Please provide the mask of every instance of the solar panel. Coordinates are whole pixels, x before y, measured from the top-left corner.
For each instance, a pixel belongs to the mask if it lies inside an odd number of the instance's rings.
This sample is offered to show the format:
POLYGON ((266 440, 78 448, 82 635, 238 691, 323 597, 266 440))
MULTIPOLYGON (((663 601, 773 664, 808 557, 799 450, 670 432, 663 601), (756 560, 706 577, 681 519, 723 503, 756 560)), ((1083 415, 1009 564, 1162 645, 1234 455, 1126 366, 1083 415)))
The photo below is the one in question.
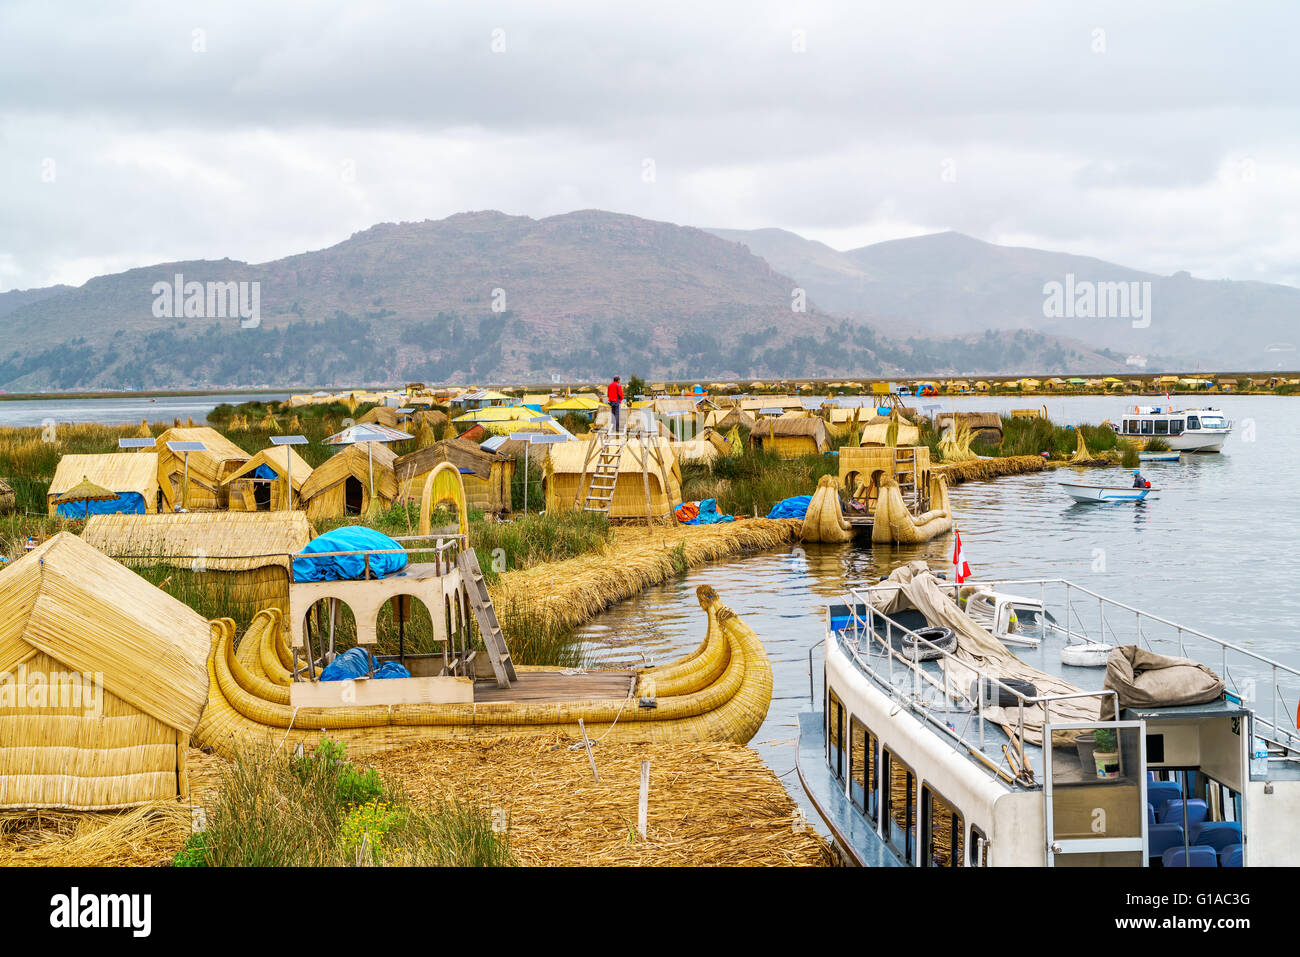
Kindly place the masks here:
POLYGON ((119 438, 118 442, 119 448, 126 449, 153 448, 155 445, 155 440, 151 438, 137 437, 131 437, 127 438, 119 438))
POLYGON ((308 444, 308 440, 303 435, 291 435, 287 436, 271 436, 269 440, 271 444, 276 446, 289 445, 303 445, 308 444))
POLYGON ((507 440, 507 436, 495 436, 483 442, 480 447, 494 452, 507 440))
POLYGON ((201 442, 172 441, 166 443, 166 447, 171 451, 177 453, 197 452, 206 451, 206 446, 201 442))
POLYGON ((527 441, 531 444, 544 444, 562 442, 568 441, 571 436, 547 433, 516 433, 517 437, 521 438, 527 441))

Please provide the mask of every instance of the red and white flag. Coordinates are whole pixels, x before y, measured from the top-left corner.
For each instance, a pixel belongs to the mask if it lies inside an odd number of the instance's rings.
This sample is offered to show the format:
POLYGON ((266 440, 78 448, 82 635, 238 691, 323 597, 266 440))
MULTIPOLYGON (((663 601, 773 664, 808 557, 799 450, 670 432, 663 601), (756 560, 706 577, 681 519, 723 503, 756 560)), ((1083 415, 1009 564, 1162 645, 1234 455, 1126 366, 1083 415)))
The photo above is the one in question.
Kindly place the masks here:
POLYGON ((958 584, 961 584, 971 573, 965 557, 959 531, 955 530, 955 543, 952 561, 956 570, 956 579, 958 584))

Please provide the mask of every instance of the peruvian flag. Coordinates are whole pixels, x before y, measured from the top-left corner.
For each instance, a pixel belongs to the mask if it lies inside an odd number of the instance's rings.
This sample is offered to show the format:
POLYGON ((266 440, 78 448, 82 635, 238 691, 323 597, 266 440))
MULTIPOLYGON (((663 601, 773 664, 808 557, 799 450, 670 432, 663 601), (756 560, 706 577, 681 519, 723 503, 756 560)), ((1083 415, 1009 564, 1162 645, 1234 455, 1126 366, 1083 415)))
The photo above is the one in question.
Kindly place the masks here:
POLYGON ((961 584, 971 573, 965 557, 959 531, 955 530, 955 543, 952 561, 956 570, 956 579, 958 584, 961 584))

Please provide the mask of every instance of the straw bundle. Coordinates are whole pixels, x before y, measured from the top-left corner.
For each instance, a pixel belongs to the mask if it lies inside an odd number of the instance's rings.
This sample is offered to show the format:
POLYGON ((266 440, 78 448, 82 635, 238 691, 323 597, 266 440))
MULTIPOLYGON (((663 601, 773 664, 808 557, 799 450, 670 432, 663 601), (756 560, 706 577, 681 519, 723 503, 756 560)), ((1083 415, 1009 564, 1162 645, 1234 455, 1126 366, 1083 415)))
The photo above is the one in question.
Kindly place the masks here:
POLYGON ((135 437, 142 438, 153 438, 152 433, 149 427, 146 419, 142 418, 139 429, 135 432, 135 437))
POLYGON ((188 805, 172 801, 161 801, 118 812, 44 812, 35 815, 28 812, 0 812, 0 867, 26 866, 69 867, 153 866, 168 863, 191 833, 192 812, 188 805))
POLYGON ((738 457, 743 455, 743 443, 738 426, 733 425, 730 430, 727 436, 727 441, 730 448, 729 454, 734 457, 738 457))
POLYGON ((421 421, 418 426, 415 437, 416 449, 422 449, 430 447, 436 444, 438 439, 433 427, 428 421, 421 421))
POLYGON ((835 475, 825 475, 819 480, 818 487, 809 504, 800 533, 802 540, 809 542, 842 543, 852 540, 853 530, 849 523, 844 519, 839 499, 839 483, 835 475))
POLYGON ((2 480, 0 480, 0 514, 6 514, 15 510, 16 506, 16 496, 14 490, 2 480))
POLYGON ((831 863, 828 847, 810 826, 799 827, 798 810, 779 780, 752 750, 732 744, 624 744, 604 741, 594 750, 601 782, 595 783, 584 752, 571 750, 566 739, 553 735, 520 739, 507 748, 480 742, 447 742, 434 751, 411 746, 375 758, 383 778, 395 781, 414 796, 482 794, 505 813, 511 849, 521 864, 533 866, 823 866, 831 863), (642 759, 651 761, 646 839, 634 832, 642 759))
POLYGON ((0 671, 13 673, 17 705, 0 710, 0 806, 77 809, 120 808, 171 797, 186 790, 184 751, 208 693, 204 662, 211 627, 201 616, 69 533, 60 533, 0 573, 0 671), (92 675, 93 681, 70 676, 92 675))
POLYGON ((295 413, 291 418, 288 425, 288 430, 292 433, 296 434, 301 431, 302 427, 299 417, 295 413))
POLYGON ((956 426, 949 426, 938 445, 938 449, 944 462, 963 462, 978 459, 977 455, 971 451, 970 446, 974 436, 970 428, 963 423, 956 426))
POLYGON ((259 424, 259 429, 266 431, 279 430, 279 422, 269 409, 259 424))
POLYGON ((1044 470, 1050 467, 1047 461, 1039 456, 1008 456, 1002 457, 977 459, 973 461, 936 466, 934 470, 935 474, 942 474, 950 486, 968 481, 991 479, 1006 475, 1020 474, 1044 470))

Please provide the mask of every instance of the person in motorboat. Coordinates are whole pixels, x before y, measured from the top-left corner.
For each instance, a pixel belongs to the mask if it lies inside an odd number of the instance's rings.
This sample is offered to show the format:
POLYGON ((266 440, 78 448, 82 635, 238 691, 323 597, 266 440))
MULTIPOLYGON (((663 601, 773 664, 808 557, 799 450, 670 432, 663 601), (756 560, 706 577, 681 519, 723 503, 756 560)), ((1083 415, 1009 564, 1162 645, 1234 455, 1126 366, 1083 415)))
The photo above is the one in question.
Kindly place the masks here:
POLYGON ((1144 478, 1139 471, 1136 470, 1132 473, 1134 477, 1133 488, 1151 488, 1151 483, 1144 478))

